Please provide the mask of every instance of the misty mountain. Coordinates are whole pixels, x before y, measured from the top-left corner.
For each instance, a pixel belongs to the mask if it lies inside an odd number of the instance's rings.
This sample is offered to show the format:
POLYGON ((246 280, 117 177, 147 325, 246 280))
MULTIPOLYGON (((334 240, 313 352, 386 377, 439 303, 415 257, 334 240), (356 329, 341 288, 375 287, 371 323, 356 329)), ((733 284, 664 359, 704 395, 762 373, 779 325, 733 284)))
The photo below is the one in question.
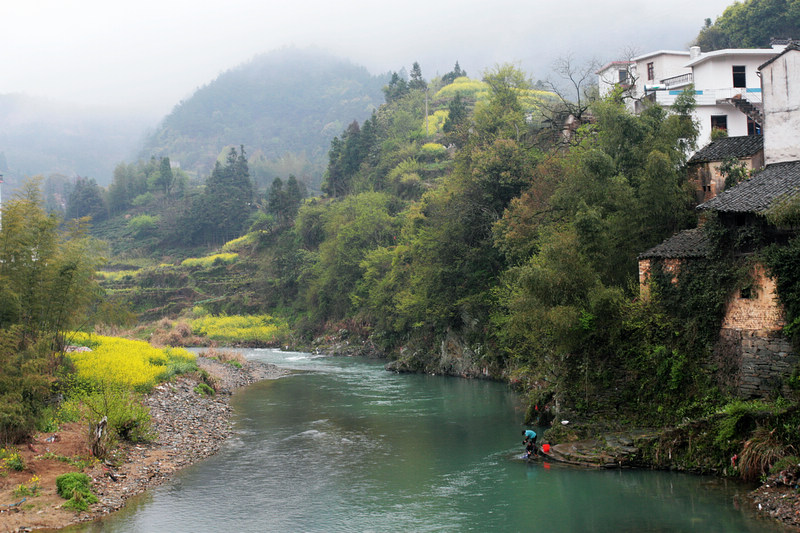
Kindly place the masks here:
POLYGON ((78 176, 94 178, 100 184, 110 183, 114 167, 121 161, 134 156, 147 128, 152 126, 154 119, 130 112, 89 108, 17 94, 0 95, 0 173, 4 174, 9 185, 16 185, 26 176, 60 174, 66 176, 78 176))
POLYGON ((243 145, 248 154, 252 176, 258 185, 265 186, 275 177, 285 177, 291 172, 314 189, 318 188, 332 139, 354 120, 363 121, 383 100, 382 88, 388 80, 388 76, 373 76, 364 68, 317 50, 284 49, 255 57, 251 61, 223 73, 210 83, 200 88, 189 98, 179 103, 147 139, 140 156, 144 158, 168 156, 184 170, 202 177, 208 175, 221 151, 227 147, 243 145))

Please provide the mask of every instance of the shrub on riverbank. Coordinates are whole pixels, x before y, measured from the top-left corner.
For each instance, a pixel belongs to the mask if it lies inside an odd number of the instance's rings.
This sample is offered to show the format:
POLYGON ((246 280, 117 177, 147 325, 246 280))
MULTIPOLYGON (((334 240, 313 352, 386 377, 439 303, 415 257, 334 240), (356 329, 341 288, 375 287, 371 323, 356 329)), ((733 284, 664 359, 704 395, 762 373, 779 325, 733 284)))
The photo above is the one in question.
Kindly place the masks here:
POLYGON ((97 503, 98 499, 91 491, 91 480, 87 474, 76 472, 70 472, 57 477, 56 481, 57 491, 61 497, 68 500, 62 507, 79 511, 87 511, 89 504, 97 503))
POLYGON ((734 401, 712 415, 663 432, 658 439, 640 443, 642 465, 659 468, 684 470, 702 473, 712 473, 739 477, 748 481, 756 481, 768 473, 782 458, 797 454, 795 446, 800 440, 800 411, 796 405, 779 399, 773 402, 759 400, 749 401, 734 401))

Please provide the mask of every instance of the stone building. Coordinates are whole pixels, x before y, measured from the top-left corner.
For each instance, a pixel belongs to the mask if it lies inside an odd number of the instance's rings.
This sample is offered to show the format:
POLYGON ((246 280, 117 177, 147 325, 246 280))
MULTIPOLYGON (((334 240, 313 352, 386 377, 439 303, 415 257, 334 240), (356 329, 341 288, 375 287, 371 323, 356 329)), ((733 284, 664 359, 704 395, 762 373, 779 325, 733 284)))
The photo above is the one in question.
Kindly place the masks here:
MULTIPOLYGON (((792 43, 781 53, 760 67, 765 104, 765 118, 763 158, 767 165, 763 170, 732 188, 720 192, 719 181, 714 184, 713 167, 708 167, 699 177, 699 183, 712 186, 709 190, 701 189, 703 196, 713 196, 697 207, 702 211, 715 213, 722 224, 729 228, 747 228, 757 231, 762 237, 762 243, 785 243, 798 234, 798 228, 777 226, 769 222, 768 214, 786 206, 800 203, 800 94, 800 47, 792 43)), ((790 342, 781 334, 785 322, 783 309, 777 297, 774 280, 769 277, 763 265, 754 261, 751 265, 749 283, 729 296, 716 349, 717 362, 728 386, 745 398, 761 396, 784 392, 784 382, 800 361, 790 342)), ((707 256, 707 245, 701 227, 680 233, 641 255, 639 273, 641 289, 646 293, 649 274, 653 261, 659 261, 670 271, 677 272, 684 262, 707 256)), ((750 256, 758 250, 744 247, 732 251, 736 256, 750 256)), ((726 149, 740 148, 750 141, 734 140, 726 149)), ((709 149, 704 158, 712 161, 718 147, 709 149)), ((755 167, 759 162, 746 154, 737 159, 748 158, 755 167)))
POLYGON ((761 169, 764 165, 763 144, 763 135, 750 135, 749 136, 727 137, 713 141, 695 153, 688 161, 688 181, 694 186, 697 203, 708 201, 724 190, 725 180, 726 178, 721 169, 726 162, 732 160, 743 165, 749 171, 761 169))

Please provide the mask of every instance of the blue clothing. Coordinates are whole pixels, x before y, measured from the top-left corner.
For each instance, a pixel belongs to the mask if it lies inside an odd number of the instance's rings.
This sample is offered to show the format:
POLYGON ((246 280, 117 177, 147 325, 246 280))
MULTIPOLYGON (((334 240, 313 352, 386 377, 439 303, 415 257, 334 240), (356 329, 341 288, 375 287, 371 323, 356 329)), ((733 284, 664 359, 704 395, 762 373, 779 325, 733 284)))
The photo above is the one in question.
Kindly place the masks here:
POLYGON ((525 439, 535 440, 533 439, 535 439, 537 435, 536 434, 533 430, 526 430, 525 433, 525 439))

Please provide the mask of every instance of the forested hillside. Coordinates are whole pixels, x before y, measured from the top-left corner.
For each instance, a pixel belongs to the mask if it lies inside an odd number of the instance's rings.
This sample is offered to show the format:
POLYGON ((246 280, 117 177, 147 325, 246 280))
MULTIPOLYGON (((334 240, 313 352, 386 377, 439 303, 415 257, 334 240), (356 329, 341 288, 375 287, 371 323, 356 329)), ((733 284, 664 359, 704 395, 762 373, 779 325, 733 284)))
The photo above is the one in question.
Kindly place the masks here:
MULTIPOLYGON (((351 122, 330 144, 322 196, 304 200, 293 176, 275 180, 252 213, 248 236, 226 244, 209 268, 165 265, 132 273, 135 289, 117 285, 116 298, 129 297, 136 311, 152 318, 159 308, 173 316, 185 315, 197 301, 205 313, 278 313, 294 326, 296 343, 331 334, 345 342, 368 346, 390 358, 397 369, 501 378, 515 383, 532 394, 532 404, 555 402, 581 412, 624 412, 633 419, 667 421, 692 413, 699 413, 714 403, 685 402, 715 389, 709 359, 720 308, 719 291, 694 295, 703 313, 682 309, 664 286, 664 298, 638 299, 637 255, 677 231, 697 223, 683 163, 696 133, 689 116, 694 101, 688 92, 671 111, 653 105, 639 115, 630 115, 618 97, 593 102, 579 129, 566 133, 559 127, 569 105, 552 93, 534 90, 525 74, 512 66, 499 66, 474 80, 457 67, 441 79, 425 80, 420 66, 414 63, 408 80, 395 74, 383 89, 386 102, 368 120, 351 122), (150 300, 158 294, 175 294, 173 300, 150 300)), ((176 232, 188 242, 220 242, 221 234, 208 240, 215 216, 205 216, 210 225, 204 231, 202 208, 189 207, 186 229, 176 232)), ((215 206, 210 181, 202 193, 211 203, 189 201, 193 206, 215 206)), ((225 166, 236 167, 236 151, 225 166)))
POLYGON ((249 149, 250 169, 255 183, 263 188, 277 176, 295 174, 313 189, 318 188, 331 138, 352 121, 365 119, 382 101, 381 88, 387 81, 386 76, 371 76, 364 68, 317 51, 285 49, 258 56, 251 61, 223 73, 216 79, 198 90, 189 98, 179 103, 146 141, 141 153, 143 158, 168 156, 185 170, 200 176, 209 174, 218 156, 226 146, 245 146, 249 149))
POLYGON ((713 23, 709 17, 695 41, 705 51, 710 51, 727 48, 768 48, 772 39, 800 39, 800 0, 746 0, 731 4, 713 23))

